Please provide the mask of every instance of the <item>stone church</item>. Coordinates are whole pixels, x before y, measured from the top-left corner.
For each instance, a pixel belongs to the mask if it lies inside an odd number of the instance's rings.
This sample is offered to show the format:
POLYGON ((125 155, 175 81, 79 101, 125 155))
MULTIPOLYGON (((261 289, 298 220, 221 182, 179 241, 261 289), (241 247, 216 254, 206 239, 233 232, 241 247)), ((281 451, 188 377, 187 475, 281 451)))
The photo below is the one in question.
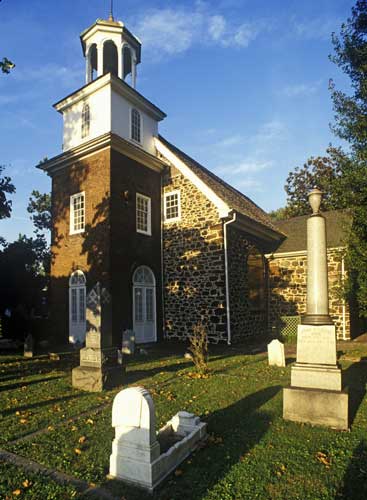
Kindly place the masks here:
POLYGON ((61 154, 39 166, 52 178, 52 259, 50 293, 50 313, 53 335, 57 341, 84 342, 86 330, 86 295, 98 281, 108 291, 111 298, 105 309, 110 321, 111 336, 108 342, 119 345, 123 329, 134 329, 137 343, 154 342, 165 339, 185 339, 196 324, 203 323, 212 342, 238 342, 249 336, 262 334, 270 330, 274 323, 271 315, 278 314, 269 296, 269 269, 275 269, 274 262, 269 266, 269 259, 286 239, 285 228, 276 227, 265 212, 252 201, 184 153, 159 134, 159 123, 166 118, 165 113, 136 90, 137 67, 141 60, 141 43, 124 25, 111 17, 107 20, 98 20, 81 34, 81 44, 86 63, 86 84, 55 104, 54 108, 63 116, 63 149, 61 154))

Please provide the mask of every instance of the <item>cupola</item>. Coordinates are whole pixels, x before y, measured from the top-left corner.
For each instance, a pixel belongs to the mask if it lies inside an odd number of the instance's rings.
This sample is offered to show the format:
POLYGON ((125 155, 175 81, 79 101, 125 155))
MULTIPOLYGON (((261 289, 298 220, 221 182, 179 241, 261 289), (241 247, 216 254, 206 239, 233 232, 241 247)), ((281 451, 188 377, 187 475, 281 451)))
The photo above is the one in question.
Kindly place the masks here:
POLYGON ((115 21, 111 13, 108 20, 99 19, 91 26, 84 31, 80 36, 84 55, 86 62, 86 82, 87 84, 99 77, 110 72, 124 81, 130 76, 130 83, 133 88, 136 88, 136 79, 137 73, 136 68, 141 60, 141 41, 131 33, 121 21, 115 21))

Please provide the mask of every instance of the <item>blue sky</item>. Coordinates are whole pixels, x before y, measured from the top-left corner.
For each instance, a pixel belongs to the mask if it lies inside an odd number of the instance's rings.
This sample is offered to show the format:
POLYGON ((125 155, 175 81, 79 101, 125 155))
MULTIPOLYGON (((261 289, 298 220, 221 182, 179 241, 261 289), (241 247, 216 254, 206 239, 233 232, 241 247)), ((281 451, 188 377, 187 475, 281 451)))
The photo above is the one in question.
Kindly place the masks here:
MULTIPOLYGON (((288 172, 311 156, 322 155, 330 142, 339 144, 328 128, 334 114, 327 84, 332 77, 339 88, 346 88, 348 82, 339 69, 327 59, 332 50, 331 31, 339 32, 340 24, 347 19, 355 2, 351 0, 255 0, 176 1, 114 0, 114 15, 142 40, 142 62, 138 68, 137 89, 169 115, 160 127, 161 134, 251 198, 267 211, 285 205, 284 185, 288 172)), ((64 0, 60 2, 46 2, 42 0, 1 0, 0 5, 0 57, 6 56, 17 64, 10 75, 0 75, 0 163, 9 166, 7 170, 18 190, 13 197, 13 214, 10 220, 0 221, 0 234, 10 241, 16 238, 19 232, 31 234, 32 230, 26 209, 30 192, 34 189, 50 191, 50 178, 34 167, 45 156, 51 157, 61 152, 62 136, 62 117, 52 108, 52 104, 84 84, 84 62, 78 35, 98 18, 107 18, 109 10, 109 0, 64 0)))

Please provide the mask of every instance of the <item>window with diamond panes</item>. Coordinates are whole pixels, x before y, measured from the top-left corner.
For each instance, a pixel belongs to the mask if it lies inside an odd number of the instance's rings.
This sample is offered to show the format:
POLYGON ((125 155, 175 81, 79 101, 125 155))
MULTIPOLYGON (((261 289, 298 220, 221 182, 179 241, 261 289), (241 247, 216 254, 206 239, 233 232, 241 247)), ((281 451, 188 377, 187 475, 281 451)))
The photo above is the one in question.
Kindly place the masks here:
POLYGON ((134 141, 141 142, 141 120, 140 113, 136 109, 132 109, 131 114, 131 137, 134 141))
POLYGON ((180 219, 180 192, 178 191, 174 191, 176 192, 167 193, 164 198, 165 204, 165 220, 167 221, 171 221, 180 219))
POLYGON ((89 104, 84 104, 82 110, 82 127, 81 134, 82 138, 84 138, 88 136, 90 131, 90 109, 89 104))
POLYGON ((85 197, 84 193, 79 193, 70 197, 70 233, 74 234, 83 232, 85 228, 85 197))
POLYGON ((150 198, 139 194, 136 194, 136 228, 138 232, 149 235, 151 234, 151 202, 150 198))

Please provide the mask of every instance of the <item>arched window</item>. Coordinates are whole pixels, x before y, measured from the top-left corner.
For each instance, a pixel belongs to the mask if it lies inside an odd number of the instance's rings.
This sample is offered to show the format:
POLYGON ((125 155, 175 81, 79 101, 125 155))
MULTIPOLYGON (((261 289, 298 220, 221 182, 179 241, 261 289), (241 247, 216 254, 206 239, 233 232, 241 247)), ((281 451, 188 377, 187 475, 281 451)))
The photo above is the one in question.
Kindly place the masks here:
POLYGON ((89 60, 89 70, 90 72, 88 76, 88 81, 90 82, 94 80, 96 76, 97 72, 97 67, 98 55, 97 48, 96 44, 92 44, 92 45, 89 50, 88 54, 89 60))
POLYGON ((135 141, 140 143, 141 141, 141 117, 139 111, 134 108, 133 108, 131 112, 131 138, 135 141))
POLYGON ((263 255, 254 247, 250 252, 247 259, 248 281, 248 295, 250 308, 254 310, 261 310, 265 309, 265 268, 263 255))
POLYGON ((155 279, 154 275, 152 271, 149 267, 145 266, 139 266, 135 271, 133 277, 133 281, 134 285, 140 285, 155 286, 155 279))
POLYGON ((123 75, 123 80, 125 80, 128 75, 132 72, 132 59, 131 52, 130 48, 126 45, 124 45, 122 53, 123 63, 123 70, 124 68, 123 75))
POLYGON ((88 103, 84 103, 83 105, 82 112, 82 125, 81 134, 82 138, 89 136, 90 130, 90 108, 88 103))
POLYGON ((118 55, 117 48, 115 44, 112 40, 109 40, 104 43, 103 48, 103 74, 110 73, 115 74, 113 75, 118 76, 118 55))
POLYGON ((84 273, 79 270, 72 272, 69 281, 69 342, 74 343, 80 343, 84 342, 86 333, 86 279, 84 273))

